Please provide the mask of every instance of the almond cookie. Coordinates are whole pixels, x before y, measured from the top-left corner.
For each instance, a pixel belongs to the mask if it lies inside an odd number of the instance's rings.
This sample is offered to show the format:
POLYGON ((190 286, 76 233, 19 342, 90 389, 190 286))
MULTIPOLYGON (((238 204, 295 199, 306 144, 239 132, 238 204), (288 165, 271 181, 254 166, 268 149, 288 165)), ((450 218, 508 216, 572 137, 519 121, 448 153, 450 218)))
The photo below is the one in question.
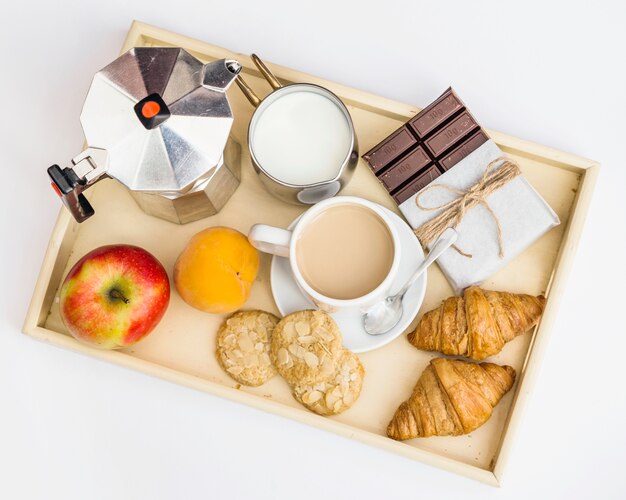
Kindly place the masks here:
POLYGON ((332 318, 322 311, 302 310, 285 316, 276 326, 273 334, 271 346, 271 358, 277 370, 289 384, 311 384, 321 382, 332 376, 336 369, 336 363, 342 352, 342 340, 340 330, 332 318))
POLYGON ((364 369, 358 357, 349 350, 345 349, 337 364, 337 369, 331 378, 327 381, 315 384, 303 385, 294 385, 293 394, 295 398, 308 409, 320 415, 326 416, 339 414, 351 407, 360 395, 364 376, 364 369))
POLYGON ((220 364, 230 377, 243 385, 252 386, 260 386, 276 374, 269 355, 272 333, 279 320, 279 318, 270 313, 262 311, 242 311, 235 313, 226 319, 218 330, 217 339, 216 356, 220 364))

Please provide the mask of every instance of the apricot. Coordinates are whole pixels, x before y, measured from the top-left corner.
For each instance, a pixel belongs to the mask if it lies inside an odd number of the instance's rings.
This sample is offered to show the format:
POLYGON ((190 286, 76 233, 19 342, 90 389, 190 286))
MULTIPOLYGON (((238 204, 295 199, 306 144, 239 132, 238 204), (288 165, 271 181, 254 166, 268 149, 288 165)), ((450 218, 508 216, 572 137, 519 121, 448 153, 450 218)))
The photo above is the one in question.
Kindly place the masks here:
POLYGON ((257 250, 249 243, 245 235, 236 230, 226 227, 211 227, 200 232, 193 236, 177 259, 174 270, 174 282, 176 289, 185 302, 196 308, 209 313, 221 314, 234 312, 242 306, 248 298, 259 268, 259 258, 257 250))

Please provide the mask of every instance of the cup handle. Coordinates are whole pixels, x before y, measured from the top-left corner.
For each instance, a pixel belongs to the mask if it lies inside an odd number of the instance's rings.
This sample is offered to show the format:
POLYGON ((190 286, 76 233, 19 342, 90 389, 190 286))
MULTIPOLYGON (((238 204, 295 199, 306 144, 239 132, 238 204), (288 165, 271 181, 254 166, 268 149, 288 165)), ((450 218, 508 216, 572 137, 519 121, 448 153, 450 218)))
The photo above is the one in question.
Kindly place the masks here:
POLYGON ((268 225, 262 224, 253 225, 248 234, 248 240, 255 248, 263 252, 283 257, 289 257, 292 233, 291 231, 268 225))

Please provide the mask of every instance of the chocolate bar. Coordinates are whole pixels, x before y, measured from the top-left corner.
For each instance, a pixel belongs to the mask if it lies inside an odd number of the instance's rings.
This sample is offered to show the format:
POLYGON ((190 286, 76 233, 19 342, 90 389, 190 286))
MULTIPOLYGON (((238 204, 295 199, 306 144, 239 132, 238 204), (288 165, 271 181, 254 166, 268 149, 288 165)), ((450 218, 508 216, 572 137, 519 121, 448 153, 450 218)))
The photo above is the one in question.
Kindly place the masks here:
POLYGON ((487 141, 488 137, 453 90, 449 88, 444 94, 363 156, 375 174, 398 204, 401 204, 487 141))

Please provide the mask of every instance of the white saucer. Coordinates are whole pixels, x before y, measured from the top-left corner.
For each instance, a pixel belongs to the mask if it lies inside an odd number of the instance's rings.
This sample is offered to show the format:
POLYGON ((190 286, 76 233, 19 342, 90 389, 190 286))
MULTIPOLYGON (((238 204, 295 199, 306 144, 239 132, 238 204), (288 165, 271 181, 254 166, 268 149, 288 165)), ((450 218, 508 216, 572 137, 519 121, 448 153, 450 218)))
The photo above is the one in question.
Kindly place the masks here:
MULTIPOLYGON (((424 298, 427 280, 426 271, 422 276, 404 296, 404 313, 397 326, 385 334, 374 336, 369 335, 364 331, 362 314, 344 312, 331 315, 337 323, 341 330, 345 347, 356 353, 366 352, 384 346, 402 334, 417 314, 424 298)), ((296 311, 306 309, 315 309, 314 305, 303 295, 295 281, 287 258, 274 256, 272 260, 270 281, 272 292, 277 308, 283 316, 296 311)), ((401 244, 401 257, 398 275, 391 288, 391 292, 395 293, 406 281, 424 258, 423 250, 412 230, 399 216, 382 206, 395 225, 398 232, 401 244)), ((294 226, 298 219, 289 226, 289 230, 294 226)))

